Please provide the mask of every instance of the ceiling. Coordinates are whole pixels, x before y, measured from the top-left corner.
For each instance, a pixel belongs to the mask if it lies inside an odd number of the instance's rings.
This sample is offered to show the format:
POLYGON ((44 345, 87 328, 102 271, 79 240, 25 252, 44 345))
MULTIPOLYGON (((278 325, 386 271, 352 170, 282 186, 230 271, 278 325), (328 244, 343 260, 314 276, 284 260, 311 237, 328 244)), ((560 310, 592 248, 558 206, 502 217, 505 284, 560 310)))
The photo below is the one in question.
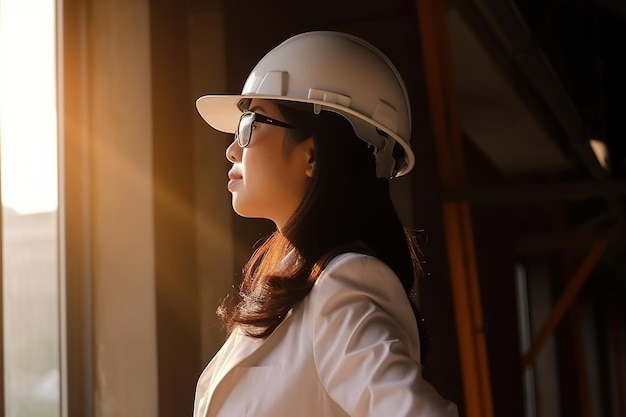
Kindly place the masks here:
POLYGON ((619 0, 576 0, 567 2, 535 0, 452 0, 448 12, 448 26, 463 133, 504 175, 513 176, 554 172, 582 172, 583 176, 598 179, 613 176, 623 176, 626 171, 625 130, 621 119, 626 112, 626 83, 622 74, 626 73, 626 67, 620 58, 626 38, 626 2, 619 0), (609 166, 604 168, 591 147, 591 138, 608 150, 609 166))
POLYGON ((514 83, 475 33, 456 8, 449 8, 448 13, 448 28, 454 68, 460 117, 463 132, 501 173, 511 176, 569 170, 572 164, 561 149, 557 146, 546 127, 537 116, 534 109, 524 101, 518 90, 523 87, 514 83))

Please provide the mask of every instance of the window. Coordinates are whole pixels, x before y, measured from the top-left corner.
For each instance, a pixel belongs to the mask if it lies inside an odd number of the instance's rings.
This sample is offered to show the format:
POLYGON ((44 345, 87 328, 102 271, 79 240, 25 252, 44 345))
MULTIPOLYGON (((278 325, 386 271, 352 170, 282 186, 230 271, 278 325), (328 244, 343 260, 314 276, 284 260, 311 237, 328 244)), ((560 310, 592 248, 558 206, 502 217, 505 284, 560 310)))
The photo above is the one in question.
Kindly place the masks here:
POLYGON ((5 415, 9 417, 60 416, 60 407, 58 230, 57 212, 57 143, 55 45, 55 0, 0 0, 0 151, 2 214, 2 285, 5 415))
MULTIPOLYGON (((515 268, 515 275, 517 295, 518 323, 520 334, 520 357, 528 351, 538 332, 553 308, 553 296, 551 288, 551 274, 547 266, 539 262, 518 263, 515 268)), ((523 385, 526 417, 544 417, 561 416, 561 411, 559 406, 560 386, 556 343, 553 336, 545 344, 531 368, 526 369, 523 374, 523 385)))

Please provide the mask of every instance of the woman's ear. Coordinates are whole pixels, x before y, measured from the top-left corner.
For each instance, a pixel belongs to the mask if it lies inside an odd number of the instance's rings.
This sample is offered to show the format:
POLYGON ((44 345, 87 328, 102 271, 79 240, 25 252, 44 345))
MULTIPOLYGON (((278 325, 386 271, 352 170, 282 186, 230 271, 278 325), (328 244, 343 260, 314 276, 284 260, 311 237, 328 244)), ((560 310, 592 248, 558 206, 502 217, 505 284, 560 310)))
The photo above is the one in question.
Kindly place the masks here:
POLYGON ((306 152, 307 160, 305 172, 306 174, 309 178, 312 178, 314 172, 315 164, 315 149, 314 142, 313 138, 310 138, 306 141, 309 142, 309 143, 307 147, 307 154, 306 152))

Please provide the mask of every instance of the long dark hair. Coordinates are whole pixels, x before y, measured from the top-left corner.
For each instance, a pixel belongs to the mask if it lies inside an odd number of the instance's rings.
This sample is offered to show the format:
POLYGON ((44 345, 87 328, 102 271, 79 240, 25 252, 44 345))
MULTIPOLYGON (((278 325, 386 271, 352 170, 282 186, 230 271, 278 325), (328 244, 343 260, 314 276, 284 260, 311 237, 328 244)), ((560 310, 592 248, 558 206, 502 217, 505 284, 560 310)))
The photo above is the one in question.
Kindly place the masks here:
POLYGON ((297 144, 313 136, 315 149, 315 162, 314 173, 304 198, 297 210, 281 231, 275 231, 256 249, 243 270, 243 279, 235 305, 229 308, 224 302, 218 312, 229 332, 240 325, 249 336, 262 338, 271 334, 284 318, 288 311, 306 297, 327 262, 341 252, 354 251, 368 253, 384 262, 395 272, 412 304, 420 328, 421 322, 415 303, 416 281, 421 271, 418 256, 418 248, 412 233, 402 226, 391 200, 388 179, 376 178, 375 159, 371 147, 356 135, 349 121, 337 113, 326 111, 314 115, 312 106, 300 103, 278 102, 278 106, 286 122, 297 127, 287 131, 286 140, 297 144))

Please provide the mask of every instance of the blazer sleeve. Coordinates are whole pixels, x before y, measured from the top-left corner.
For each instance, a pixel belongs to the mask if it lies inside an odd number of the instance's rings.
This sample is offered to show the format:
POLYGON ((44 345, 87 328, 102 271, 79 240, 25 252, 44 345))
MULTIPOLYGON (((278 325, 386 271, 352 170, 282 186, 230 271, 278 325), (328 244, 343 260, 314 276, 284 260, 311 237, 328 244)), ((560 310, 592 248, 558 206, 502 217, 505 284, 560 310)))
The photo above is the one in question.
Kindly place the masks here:
POLYGON ((458 417, 456 405, 441 397, 431 384, 422 378, 422 368, 419 357, 419 340, 415 318, 406 295, 394 272, 382 262, 370 256, 358 254, 344 254, 332 261, 318 279, 308 298, 306 315, 311 324, 310 329, 313 346, 313 357, 320 381, 329 396, 352 417, 394 416, 399 417, 458 417))

